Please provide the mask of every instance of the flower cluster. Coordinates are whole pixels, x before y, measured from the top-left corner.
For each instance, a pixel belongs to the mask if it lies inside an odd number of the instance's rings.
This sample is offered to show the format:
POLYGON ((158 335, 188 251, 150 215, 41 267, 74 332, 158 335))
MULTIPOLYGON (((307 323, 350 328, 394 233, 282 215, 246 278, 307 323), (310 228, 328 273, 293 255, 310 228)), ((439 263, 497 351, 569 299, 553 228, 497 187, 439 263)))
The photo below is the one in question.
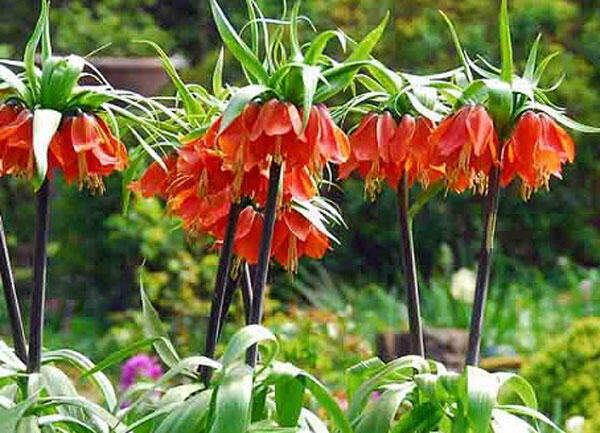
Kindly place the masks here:
MULTIPOLYGON (((66 181, 70 184, 76 181, 80 187, 84 185, 95 191, 103 191, 102 177, 108 176, 115 171, 123 170, 127 163, 127 149, 113 134, 108 126, 102 118, 94 114, 82 113, 71 117, 65 117, 50 143, 48 154, 49 177, 55 169, 62 172, 66 181)), ((21 176, 31 179, 35 174, 36 167, 34 157, 33 134, 33 112, 17 104, 8 103, 0 106, 0 175, 10 175, 21 176)))
POLYGON ((162 375, 163 371, 156 357, 151 357, 147 355, 141 354, 132 357, 121 367, 121 389, 123 392, 132 387, 135 383, 141 379, 149 379, 156 382, 162 375))
POLYGON ((352 150, 349 160, 339 167, 339 178, 346 179, 353 171, 358 170, 366 185, 366 194, 372 199, 379 190, 382 181, 386 180, 390 187, 395 189, 403 175, 408 176, 408 181, 411 186, 416 179, 426 186, 439 179, 442 174, 442 169, 433 165, 433 149, 430 145, 430 137, 433 130, 433 123, 428 119, 422 116, 415 117, 405 113, 397 123, 391 113, 385 112, 381 114, 371 113, 364 117, 358 127, 350 136, 352 150))
POLYGON ((386 181, 394 189, 405 174, 411 186, 416 179, 425 187, 442 178, 450 190, 461 193, 470 188, 485 194, 492 166, 500 166, 501 185, 506 188, 517 176, 522 182, 523 197, 527 198, 535 191, 542 187, 547 187, 551 176, 560 178, 563 164, 573 162, 575 154, 574 144, 569 134, 548 115, 529 110, 520 116, 512 133, 504 143, 500 143, 497 131, 491 116, 483 105, 466 105, 434 126, 432 121, 422 116, 415 118, 407 113, 397 122, 389 111, 382 114, 371 113, 365 116, 350 137, 352 148, 349 160, 340 166, 339 177, 343 180, 356 170, 365 181, 367 195, 372 198, 379 191, 382 180, 386 181))
POLYGON ((222 129, 223 116, 219 117, 202 137, 186 142, 177 152, 151 164, 141 178, 131 188, 147 196, 157 195, 167 200, 169 211, 182 219, 186 228, 195 233, 207 233, 216 238, 218 243, 224 239, 227 219, 233 203, 241 203, 245 205, 240 215, 234 242, 234 252, 251 264, 257 263, 264 218, 260 211, 266 204, 270 165, 277 162, 283 165, 283 187, 280 194, 274 239, 271 254, 284 267, 294 271, 300 258, 304 256, 321 258, 329 248, 329 237, 294 207, 294 201, 309 201, 318 195, 317 183, 324 165, 329 162, 343 162, 347 157, 350 145, 347 137, 335 123, 324 106, 312 107, 306 128, 302 123, 303 112, 292 104, 273 100, 260 104, 251 102, 236 119, 222 129))

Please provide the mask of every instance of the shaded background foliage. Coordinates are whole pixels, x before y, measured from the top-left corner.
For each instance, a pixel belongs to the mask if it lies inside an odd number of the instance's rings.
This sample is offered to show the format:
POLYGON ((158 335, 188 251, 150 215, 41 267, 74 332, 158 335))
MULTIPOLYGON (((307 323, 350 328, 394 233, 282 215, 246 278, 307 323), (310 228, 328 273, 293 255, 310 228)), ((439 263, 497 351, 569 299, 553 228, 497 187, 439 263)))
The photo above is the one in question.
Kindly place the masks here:
MULTIPOLYGON (((188 239, 178 228, 178 223, 164 218, 160 205, 154 201, 136 201, 129 215, 121 215, 119 178, 112 178, 106 194, 92 199, 57 182, 54 194, 49 292, 51 298, 75 300, 71 307, 102 327, 116 318, 130 317, 124 311, 137 305, 138 266, 146 259, 146 284, 153 299, 173 318, 181 340, 193 349, 199 349, 201 338, 190 330, 205 317, 216 260, 203 239, 188 239)), ((597 305, 594 297, 579 298, 581 280, 589 281, 595 294, 599 291, 596 269, 600 264, 600 149, 597 136, 577 137, 577 161, 564 172, 564 181, 552 180, 550 192, 541 192, 524 204, 515 188, 502 193, 498 233, 499 257, 495 272, 487 337, 489 344, 509 343, 519 350, 532 351, 541 341, 518 342, 515 323, 524 328, 533 322, 518 311, 542 315, 551 308, 561 311, 554 298, 565 292, 571 294, 574 316, 599 313, 586 305, 597 305)), ((453 19, 469 53, 485 53, 493 63, 498 59, 496 39, 497 2, 473 0, 304 0, 302 10, 318 28, 341 28, 355 38, 368 32, 389 9, 393 17, 375 56, 400 70, 416 73, 440 72, 458 65, 445 24, 436 10, 442 9, 453 19)), ((187 81, 208 84, 220 45, 206 0, 54 0, 52 15, 57 51, 86 54, 107 43, 114 42, 100 54, 139 56, 150 54, 129 41, 133 39, 154 39, 170 52, 185 55, 191 66, 182 72, 187 81)), ((558 92, 558 103, 569 107, 569 114, 589 124, 600 125, 600 0, 515 0, 511 2, 516 59, 524 59, 530 44, 539 32, 543 32, 542 54, 558 51, 562 54, 551 66, 551 83, 565 73, 567 78, 558 92)), ((401 291, 394 194, 386 190, 376 203, 364 202, 361 182, 353 178, 339 191, 330 192, 341 204, 350 230, 338 232, 342 242, 324 261, 328 276, 313 285, 346 301, 354 299, 348 290, 338 291, 339 281, 357 291, 372 283, 392 296, 401 291)), ((465 305, 454 308, 448 301, 448 283, 454 269, 473 266, 481 237, 480 198, 471 194, 449 195, 433 200, 416 222, 415 235, 423 281, 424 309, 427 323, 433 326, 465 326, 469 313, 465 305)), ((28 291, 33 212, 30 188, 17 181, 2 179, 0 183, 0 208, 10 234, 9 242, 16 256, 19 288, 28 291)), ((11 14, 0 21, 0 55, 10 56, 21 51, 36 15, 38 0, 0 0, 1 9, 11 14)), ((281 300, 309 300, 315 306, 315 293, 299 292, 297 286, 305 281, 301 273, 296 279, 278 271, 272 295, 281 300)), ((244 23, 245 11, 239 0, 220 0, 239 28, 244 23)), ((225 79, 235 84, 241 73, 232 58, 226 57, 225 79)), ((280 13, 281 0, 261 0, 266 15, 280 13)), ((563 323, 555 320, 542 330, 560 330, 563 323)), ((60 317, 67 306, 59 302, 55 316, 60 317)), ((310 38, 310 28, 304 27, 305 38, 310 38)), ((396 329, 405 325, 399 318, 396 329)))

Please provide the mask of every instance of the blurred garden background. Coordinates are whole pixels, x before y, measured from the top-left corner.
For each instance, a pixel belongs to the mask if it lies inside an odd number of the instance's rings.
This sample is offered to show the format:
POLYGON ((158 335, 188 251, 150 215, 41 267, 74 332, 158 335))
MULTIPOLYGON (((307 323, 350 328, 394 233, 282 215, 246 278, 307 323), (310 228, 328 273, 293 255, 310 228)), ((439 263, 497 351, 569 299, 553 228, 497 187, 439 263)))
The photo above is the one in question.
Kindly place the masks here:
MULTIPOLYGON (((600 356, 600 305, 600 144, 597 136, 577 136, 577 161, 566 169, 563 181, 551 181, 552 193, 541 192, 524 204, 517 189, 506 190, 501 199, 497 254, 484 337, 484 356, 512 358, 540 390, 544 409, 559 417, 600 410, 600 387, 588 373, 594 370, 572 371, 566 362, 584 363, 600 356), (573 362, 562 356, 568 350, 582 350, 573 362), (572 341, 595 343, 588 353, 572 341), (576 323, 570 335, 554 338, 576 323)), ((187 237, 179 228, 179 222, 166 216, 159 200, 135 198, 123 213, 121 179, 115 176, 109 180, 106 194, 91 200, 59 181, 54 186, 49 284, 49 326, 45 343, 50 347, 67 346, 84 352, 97 360, 140 338, 139 301, 140 277, 184 353, 201 352, 217 258, 204 239, 187 237)), ((374 204, 364 200, 362 182, 352 179, 339 188, 333 185, 327 193, 341 205, 349 229, 336 232, 341 242, 321 263, 302 262, 297 276, 278 270, 272 278, 265 322, 282 338, 284 357, 333 385, 342 381, 344 368, 379 351, 386 335, 407 330, 396 227, 395 196, 387 190, 374 204)), ((133 39, 152 39, 167 51, 187 60, 182 73, 186 81, 208 84, 220 48, 207 0, 53 0, 52 16, 55 50, 85 55, 103 46, 96 56, 140 58, 153 54, 133 39)), ((393 68, 418 74, 450 69, 458 63, 439 9, 445 11, 456 24, 467 51, 488 53, 492 62, 497 61, 497 2, 473 0, 304 0, 303 11, 315 19, 316 28, 341 28, 351 36, 364 35, 390 9, 393 18, 375 56, 393 68)), ((474 266, 482 232, 480 196, 447 194, 432 201, 414 224, 422 282, 423 312, 427 329, 465 329, 468 325, 475 274, 474 266)), ((572 116, 587 124, 600 125, 600 0, 515 0, 511 1, 515 59, 525 59, 530 42, 542 31, 542 54, 558 51, 548 87, 565 72, 568 77, 558 91, 558 103, 568 107, 572 116)), ((0 180, 0 206, 16 268, 17 286, 24 299, 31 288, 33 201, 30 186, 9 178, 0 180)), ((37 0, 0 0, 3 10, 11 10, 11 19, 0 19, 0 57, 9 58, 21 52, 37 14, 37 0)), ((220 0, 240 29, 245 12, 241 0, 220 0)), ((282 6, 280 0, 260 0, 267 15, 276 15, 282 6)), ((241 73, 226 57, 226 80, 234 84, 241 73)), ((6 310, 0 307, 0 336, 9 336, 6 310)), ((239 307, 233 311, 234 321, 243 322, 239 307)), ((308 39, 311 31, 308 25, 303 29, 308 39)), ((160 92, 173 93, 168 86, 160 92)))

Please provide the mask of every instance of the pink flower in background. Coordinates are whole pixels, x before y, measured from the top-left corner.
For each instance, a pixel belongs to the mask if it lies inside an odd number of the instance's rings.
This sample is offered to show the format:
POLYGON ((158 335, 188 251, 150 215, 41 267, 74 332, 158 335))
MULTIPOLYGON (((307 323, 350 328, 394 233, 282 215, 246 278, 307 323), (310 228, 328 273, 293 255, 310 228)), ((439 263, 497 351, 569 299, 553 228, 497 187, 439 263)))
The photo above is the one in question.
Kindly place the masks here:
POLYGON ((121 373, 121 390, 124 392, 138 381, 138 380, 143 379, 156 381, 162 376, 163 372, 162 368, 156 358, 144 354, 140 354, 131 358, 122 366, 121 373))

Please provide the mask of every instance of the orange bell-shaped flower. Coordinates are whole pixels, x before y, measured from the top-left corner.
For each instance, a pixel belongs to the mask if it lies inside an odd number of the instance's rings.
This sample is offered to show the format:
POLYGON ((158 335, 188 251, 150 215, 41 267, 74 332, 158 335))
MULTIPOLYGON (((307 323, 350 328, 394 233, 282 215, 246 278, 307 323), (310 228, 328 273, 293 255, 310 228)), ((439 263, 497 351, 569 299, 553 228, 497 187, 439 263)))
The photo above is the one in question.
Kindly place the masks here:
POLYGON ((104 188, 102 178, 110 175, 115 171, 123 170, 127 164, 127 151, 123 143, 118 140, 112 133, 110 129, 103 119, 95 115, 83 113, 73 117, 68 117, 64 120, 50 145, 50 153, 56 160, 58 168, 63 172, 65 180, 69 183, 77 181, 81 189, 85 183, 90 189, 102 192, 104 188))
POLYGON ((527 111, 519 118, 512 136, 508 141, 503 151, 501 179, 502 186, 508 186, 517 175, 522 181, 522 193, 524 198, 529 198, 530 194, 542 187, 548 188, 551 175, 561 179, 562 167, 564 163, 573 162, 575 157, 575 145, 570 135, 549 116, 544 113, 536 113, 532 111, 527 111))
POLYGON ((479 105, 467 105, 441 123, 432 134, 431 142, 435 149, 433 164, 444 167, 446 180, 449 188, 457 192, 462 192, 469 188, 476 188, 482 193, 486 190, 488 177, 493 164, 497 164, 498 140, 493 121, 485 108, 479 105))

